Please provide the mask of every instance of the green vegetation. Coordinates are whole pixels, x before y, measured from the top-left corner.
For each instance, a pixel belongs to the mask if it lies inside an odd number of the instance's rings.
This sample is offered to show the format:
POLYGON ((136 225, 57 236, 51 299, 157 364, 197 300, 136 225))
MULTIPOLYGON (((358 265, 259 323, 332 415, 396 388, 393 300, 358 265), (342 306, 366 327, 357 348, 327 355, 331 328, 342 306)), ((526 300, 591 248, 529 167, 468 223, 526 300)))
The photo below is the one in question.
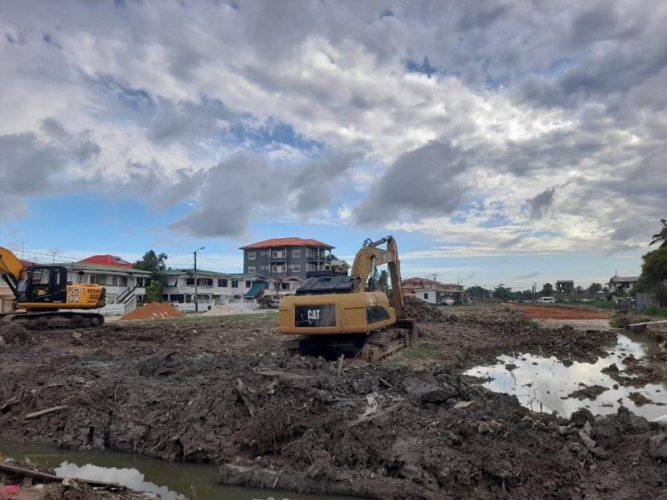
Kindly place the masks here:
POLYGON ((162 298, 163 289, 166 284, 166 274, 165 276, 166 267, 165 263, 168 257, 165 253, 156 254, 154 250, 150 250, 144 254, 142 259, 133 264, 133 268, 151 272, 150 281, 146 289, 146 302, 160 302, 162 298))
POLYGON ((649 246, 656 244, 660 245, 657 249, 649 252, 643 256, 642 272, 636 291, 653 294, 661 307, 667 307, 667 219, 661 219, 663 226, 662 230, 653 236, 649 246))
POLYGON ((432 347, 429 343, 424 342, 405 351, 404 356, 406 359, 415 360, 422 360, 433 359, 435 356, 435 352, 432 347))

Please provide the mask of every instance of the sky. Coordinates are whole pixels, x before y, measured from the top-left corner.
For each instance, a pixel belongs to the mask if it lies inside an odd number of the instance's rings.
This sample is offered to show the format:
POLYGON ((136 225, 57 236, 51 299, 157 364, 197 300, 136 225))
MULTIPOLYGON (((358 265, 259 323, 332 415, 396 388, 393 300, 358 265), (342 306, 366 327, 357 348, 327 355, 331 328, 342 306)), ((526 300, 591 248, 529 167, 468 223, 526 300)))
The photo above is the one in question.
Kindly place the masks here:
POLYGON ((210 270, 242 271, 241 245, 275 237, 315 238, 335 246, 334 254, 351 261, 364 240, 393 234, 398 242, 403 276, 437 277, 438 281, 492 287, 501 283, 519 290, 565 278, 585 287, 615 275, 639 275, 642 257, 667 210, 667 3, 655 1, 525 2, 392 1, 115 1, 0 1, 0 244, 36 261, 69 261, 104 252, 135 261, 148 249, 168 253, 170 267, 191 267, 192 251, 202 246, 198 265, 210 270))

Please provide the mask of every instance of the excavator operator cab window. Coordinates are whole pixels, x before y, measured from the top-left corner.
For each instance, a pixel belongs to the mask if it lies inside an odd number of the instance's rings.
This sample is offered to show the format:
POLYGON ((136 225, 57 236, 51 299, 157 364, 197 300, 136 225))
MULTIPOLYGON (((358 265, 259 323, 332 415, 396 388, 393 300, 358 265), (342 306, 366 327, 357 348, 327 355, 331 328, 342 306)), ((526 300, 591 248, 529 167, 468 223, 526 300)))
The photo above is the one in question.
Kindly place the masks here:
POLYGON ((43 267, 35 267, 28 270, 27 278, 24 280, 26 284, 24 290, 25 300, 29 301, 44 302, 64 302, 66 294, 66 285, 67 273, 66 269, 58 266, 47 266, 43 267))

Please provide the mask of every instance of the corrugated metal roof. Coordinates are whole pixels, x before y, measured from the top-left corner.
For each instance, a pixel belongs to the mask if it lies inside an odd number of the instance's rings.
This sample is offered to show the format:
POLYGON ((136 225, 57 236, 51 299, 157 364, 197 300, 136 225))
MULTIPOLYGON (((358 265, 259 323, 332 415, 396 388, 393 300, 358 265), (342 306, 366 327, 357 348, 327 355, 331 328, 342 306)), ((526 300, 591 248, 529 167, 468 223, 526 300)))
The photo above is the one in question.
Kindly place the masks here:
POLYGON ((114 267, 128 268, 133 268, 133 265, 119 257, 109 254, 104 255, 100 254, 98 255, 94 255, 80 261, 81 263, 96 264, 109 266, 114 267))
POLYGON ((333 249, 335 247, 314 239, 304 239, 296 237, 287 237, 285 238, 277 238, 266 240, 241 247, 242 250, 251 249, 255 249, 275 247, 294 247, 292 246, 318 247, 328 249, 333 249))

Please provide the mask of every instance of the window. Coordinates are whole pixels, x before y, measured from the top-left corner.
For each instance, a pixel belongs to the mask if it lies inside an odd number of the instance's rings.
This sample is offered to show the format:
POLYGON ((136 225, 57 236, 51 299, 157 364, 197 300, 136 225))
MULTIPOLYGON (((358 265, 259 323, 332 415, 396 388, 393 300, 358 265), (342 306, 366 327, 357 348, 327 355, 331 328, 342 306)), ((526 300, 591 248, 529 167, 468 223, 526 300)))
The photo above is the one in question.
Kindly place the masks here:
POLYGON ((283 265, 278 265, 274 264, 271 269, 271 272, 274 273, 283 273, 286 271, 286 267, 283 265))
POLYGON ((290 263, 289 268, 292 272, 299 273, 300 271, 300 264, 291 264, 290 263))
POLYGON ((248 260, 255 260, 256 258, 256 252, 249 252, 248 255, 248 260))
POLYGON ((251 288, 252 284, 252 282, 250 281, 245 281, 245 287, 247 288, 251 288))
POLYGON ((141 277, 138 277, 136 280, 136 286, 138 287, 142 287, 142 289, 145 285, 145 278, 141 277))
POLYGON ((256 271, 256 266, 248 266, 248 271, 246 272, 251 273, 257 272, 256 271))
POLYGON ((260 269, 262 271, 266 270, 265 269, 265 266, 260 266, 259 270, 260 269))
POLYGON ((221 287, 226 288, 228 285, 228 280, 226 279, 218 279, 218 286, 221 287))
POLYGON ((238 288, 238 282, 239 284, 238 280, 232 280, 231 283, 231 287, 234 288, 238 288))
POLYGON ((189 286, 194 286, 194 278, 186 278, 186 285, 189 286))
POLYGON ((126 277, 121 277, 120 280, 120 285, 124 287, 127 287, 128 285, 128 278, 126 277))
POLYGON ((266 254, 266 252, 265 251, 261 251, 260 254, 261 256, 265 256, 266 254))
POLYGON ((428 293, 426 292, 424 292, 424 299, 428 299, 429 297, 428 298, 428 293))
POLYGON ((282 259, 286 257, 286 252, 283 250, 276 250, 272 252, 272 258, 275 259, 282 259))
POLYGON ((299 249, 293 249, 292 253, 292 257, 296 258, 300 257, 301 253, 301 250, 299 249))

